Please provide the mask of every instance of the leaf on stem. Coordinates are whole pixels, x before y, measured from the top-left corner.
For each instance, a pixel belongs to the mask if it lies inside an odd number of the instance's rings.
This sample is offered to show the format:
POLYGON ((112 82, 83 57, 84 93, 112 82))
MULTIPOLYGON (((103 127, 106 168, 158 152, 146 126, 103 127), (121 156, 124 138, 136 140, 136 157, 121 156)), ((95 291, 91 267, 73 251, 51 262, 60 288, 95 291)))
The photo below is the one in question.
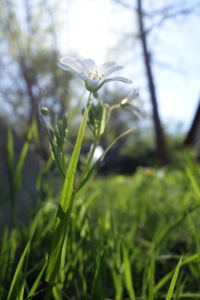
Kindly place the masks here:
POLYGON ((73 192, 73 188, 75 175, 81 146, 87 119, 87 117, 89 106, 89 100, 91 93, 90 94, 88 100, 87 106, 85 110, 84 115, 75 146, 66 175, 61 197, 57 213, 54 229, 50 252, 47 266, 46 277, 46 281, 51 285, 55 283, 59 278, 59 274, 61 261, 61 257, 63 245, 67 232, 71 213, 73 202, 75 195, 73 192))

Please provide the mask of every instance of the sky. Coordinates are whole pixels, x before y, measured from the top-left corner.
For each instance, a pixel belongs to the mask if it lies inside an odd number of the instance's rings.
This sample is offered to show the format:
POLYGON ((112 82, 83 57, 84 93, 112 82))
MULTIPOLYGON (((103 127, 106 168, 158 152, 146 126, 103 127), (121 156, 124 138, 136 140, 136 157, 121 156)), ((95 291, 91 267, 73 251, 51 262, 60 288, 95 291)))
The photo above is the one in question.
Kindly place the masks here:
MULTIPOLYGON (((63 20, 60 14, 60 17, 66 26, 60 26, 58 44, 63 56, 73 53, 77 57, 94 59, 98 66, 107 60, 115 60, 117 64, 124 64, 124 69, 116 73, 116 75, 130 78, 133 82, 133 87, 126 86, 122 83, 117 83, 117 87, 124 88, 129 92, 134 87, 139 87, 141 100, 144 102, 144 111, 151 112, 151 105, 147 85, 140 41, 134 38, 137 33, 137 19, 134 12, 108 0, 74 0, 67 4, 63 4, 63 20)), ((148 37, 148 42, 149 48, 152 54, 153 63, 152 67, 155 83, 159 111, 162 122, 170 124, 173 132, 173 123, 182 122, 184 131, 188 131, 192 122, 199 102, 200 94, 200 57, 199 53, 200 45, 199 31, 200 25, 200 16, 192 15, 179 17, 175 19, 165 21, 162 25, 152 30, 148 37)), ((155 9, 159 8, 155 1, 144 1, 144 8, 151 12, 148 6, 151 4, 151 8, 155 9)), ((151 26, 152 22, 151 17, 145 21, 145 26, 151 26)), ((116 87, 116 83, 108 83, 111 90, 116 87)), ((196 2, 191 0, 185 2, 189 3, 196 2)), ((162 7, 162 1, 159 1, 159 6, 162 7)), ((127 1, 128 4, 132 4, 132 1, 127 1)))
MULTIPOLYGON (((149 92, 140 39, 137 38, 138 34, 138 23, 137 16, 134 10, 128 9, 116 3, 117 0, 66 0, 57 2, 57 0, 48 0, 44 3, 52 10, 52 16, 56 25, 57 41, 56 47, 60 51, 62 56, 68 55, 81 58, 91 58, 96 61, 97 67, 108 60, 114 60, 118 64, 123 64, 125 68, 112 75, 127 77, 133 81, 133 85, 129 86, 120 82, 109 82, 106 87, 110 92, 119 87, 129 94, 133 88, 139 87, 140 97, 143 103, 143 112, 152 114, 152 107, 149 92)), ((171 132, 175 131, 177 122, 182 122, 183 126, 182 129, 185 133, 189 130, 195 115, 200 99, 200 57, 199 53, 200 45, 200 4, 199 10, 195 10, 195 14, 185 15, 167 20, 160 25, 153 28, 148 35, 148 49, 151 54, 152 62, 152 69, 156 91, 159 112, 162 123, 167 124, 171 132)), ((159 23, 161 19, 159 16, 151 15, 152 11, 160 9, 166 5, 165 0, 142 0, 143 6, 148 15, 145 19, 145 28, 151 27, 155 22, 159 23)), ((24 10, 24 2, 20 0, 15 0, 16 9, 22 24, 26 17, 24 10)), ((168 0, 167 5, 181 3, 181 8, 185 8, 189 4, 197 3, 200 0, 168 0)), ((29 0, 29 6, 32 2, 32 9, 40 9, 40 0, 29 0)), ((130 5, 134 5, 137 0, 120 0, 130 5)), ((39 24, 42 29, 46 23, 51 22, 47 16, 43 24, 39 24)), ((105 86, 103 86, 101 91, 105 90, 105 86)), ((80 79, 80 87, 82 83, 80 79)))

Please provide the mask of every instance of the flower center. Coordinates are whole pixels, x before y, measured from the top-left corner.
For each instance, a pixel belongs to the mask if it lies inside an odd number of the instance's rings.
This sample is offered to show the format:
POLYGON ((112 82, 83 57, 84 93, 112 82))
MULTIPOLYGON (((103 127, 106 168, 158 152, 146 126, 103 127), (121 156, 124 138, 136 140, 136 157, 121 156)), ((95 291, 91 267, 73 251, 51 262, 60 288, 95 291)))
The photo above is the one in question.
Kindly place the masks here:
POLYGON ((101 77, 105 77, 105 75, 103 75, 99 76, 98 71, 97 69, 94 74, 88 71, 87 70, 87 75, 89 79, 96 81, 99 81, 103 78, 101 77))

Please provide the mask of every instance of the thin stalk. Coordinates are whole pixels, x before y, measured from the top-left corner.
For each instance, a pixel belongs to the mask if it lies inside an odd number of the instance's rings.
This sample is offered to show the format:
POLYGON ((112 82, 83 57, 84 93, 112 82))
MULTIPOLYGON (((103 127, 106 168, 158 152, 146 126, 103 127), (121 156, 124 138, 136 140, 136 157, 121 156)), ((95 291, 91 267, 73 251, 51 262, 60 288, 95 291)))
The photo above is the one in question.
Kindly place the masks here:
POLYGON ((77 192, 79 188, 82 182, 82 181, 86 175, 88 171, 91 164, 92 160, 96 147, 98 143, 98 138, 100 137, 96 137, 96 139, 95 139, 93 147, 88 159, 87 163, 83 172, 82 173, 77 185, 76 190, 77 192))
POLYGON ((67 170, 65 158, 63 147, 62 147, 61 151, 62 157, 62 162, 65 174, 66 174, 67 170))
POLYGON ((106 120, 106 124, 107 124, 112 110, 116 108, 120 108, 120 104, 115 104, 117 105, 114 105, 110 107, 109 108, 106 120))
POLYGON ((54 286, 55 285, 48 285, 48 288, 47 288, 44 300, 50 300, 51 298, 52 290, 54 286))
POLYGON ((82 141, 84 135, 84 131, 86 123, 88 110, 89 109, 91 92, 90 93, 87 102, 86 110, 85 111, 83 120, 81 124, 74 151, 67 171, 63 189, 59 206, 57 213, 56 220, 54 227, 54 233, 52 239, 51 247, 47 266, 46 277, 46 281, 50 282, 45 296, 45 300, 50 300, 52 292, 53 286, 59 279, 60 266, 61 267, 60 263, 64 241, 66 237, 67 233, 72 209, 75 196, 75 190, 73 190, 73 183, 76 170, 77 166, 78 158, 82 141), (60 226, 59 234, 57 231, 60 226))

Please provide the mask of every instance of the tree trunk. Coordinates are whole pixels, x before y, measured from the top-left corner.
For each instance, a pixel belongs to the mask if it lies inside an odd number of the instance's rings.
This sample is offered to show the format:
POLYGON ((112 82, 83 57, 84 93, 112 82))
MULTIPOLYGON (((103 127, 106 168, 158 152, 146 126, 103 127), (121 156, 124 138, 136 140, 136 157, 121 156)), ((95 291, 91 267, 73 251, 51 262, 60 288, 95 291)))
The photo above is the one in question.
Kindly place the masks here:
POLYGON ((155 131, 156 145, 158 157, 161 164, 162 165, 169 163, 169 159, 165 142, 161 126, 158 112, 157 107, 157 103, 154 85, 153 77, 151 69, 150 60, 150 56, 147 49, 146 36, 143 25, 143 16, 141 4, 142 0, 138 0, 138 13, 140 29, 140 36, 142 44, 144 61, 146 69, 148 80, 150 94, 153 107, 153 116, 155 131))

